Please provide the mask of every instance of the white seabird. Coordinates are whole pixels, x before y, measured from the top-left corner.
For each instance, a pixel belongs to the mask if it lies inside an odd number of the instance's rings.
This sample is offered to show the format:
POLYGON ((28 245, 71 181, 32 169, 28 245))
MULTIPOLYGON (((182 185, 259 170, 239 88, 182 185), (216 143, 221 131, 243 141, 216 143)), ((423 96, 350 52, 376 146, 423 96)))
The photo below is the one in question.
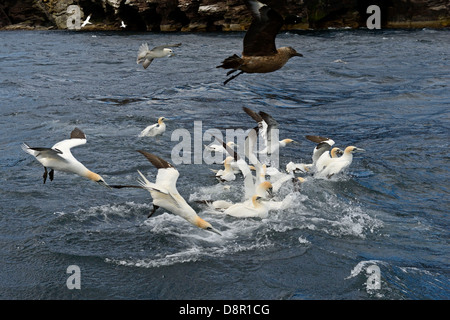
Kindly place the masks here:
POLYGON ((148 46, 149 45, 145 43, 140 46, 138 53, 137 60, 137 64, 143 63, 142 64, 145 70, 149 65, 150 65, 155 58, 161 58, 169 56, 170 57, 174 55, 174 54, 173 50, 168 47, 179 47, 182 43, 174 44, 157 46, 150 50, 148 46))
POLYGON ((93 14, 89 14, 85 21, 82 23, 81 28, 85 27, 87 24, 92 24, 90 21, 90 19, 92 15, 93 14))
POLYGON ((256 160, 255 159, 254 150, 257 144, 257 136, 261 137, 258 141, 262 142, 257 153, 264 155, 270 155, 278 151, 281 147, 285 147, 287 144, 295 142, 293 139, 284 139, 277 141, 272 141, 273 139, 278 137, 279 124, 275 119, 266 112, 260 111, 257 113, 247 107, 243 107, 243 109, 251 118, 257 122, 257 127, 253 128, 254 132, 250 132, 246 140, 246 155, 249 159, 251 164, 255 164, 256 160))
POLYGON ((217 171, 216 176, 220 181, 232 181, 236 178, 232 167, 231 166, 232 161, 234 160, 233 157, 229 156, 225 158, 224 165, 224 169, 221 169, 217 171))
POLYGON ((306 138, 311 141, 317 143, 316 147, 314 147, 312 157, 312 163, 299 163, 289 162, 286 166, 286 171, 289 173, 294 173, 299 171, 306 172, 315 172, 316 163, 322 154, 330 150, 335 143, 333 140, 325 137, 313 135, 307 135, 306 138))
POLYGON ((337 147, 335 147, 330 150, 332 151, 326 151, 320 156, 316 162, 315 167, 315 171, 318 172, 322 171, 332 160, 332 159, 342 155, 343 151, 337 147))
POLYGON ((183 218, 192 224, 202 229, 216 233, 220 235, 220 232, 211 226, 211 224, 199 217, 195 211, 177 191, 176 185, 179 173, 171 164, 157 156, 142 150, 137 150, 142 154, 158 169, 155 183, 150 182, 139 170, 138 172, 142 178, 137 181, 142 187, 149 191, 153 200, 153 210, 149 216, 150 216, 155 212, 157 208, 161 207, 183 218))
POLYGON ((73 173, 83 177, 87 178, 104 186, 109 187, 108 185, 100 175, 89 170, 72 155, 70 149, 77 146, 85 144, 87 141, 86 136, 79 128, 75 128, 71 133, 70 138, 57 143, 50 148, 35 147, 31 147, 27 144, 23 143, 22 148, 23 150, 33 156, 43 165, 45 170, 43 176, 44 184, 46 181, 48 175, 51 181, 54 179, 54 170, 59 171, 73 173), (48 168, 52 169, 48 172, 48 168))
MULTIPOLYGON (((224 145, 218 144, 212 144, 208 145, 205 145, 205 149, 211 152, 223 153, 227 153, 227 152, 223 146, 224 145)), ((232 148, 237 145, 232 141, 231 141, 227 143, 228 146, 232 148)))
POLYGON ((335 143, 333 140, 326 137, 319 136, 313 135, 307 135, 306 138, 311 141, 316 143, 317 144, 315 148, 313 150, 312 160, 314 165, 323 153, 330 150, 331 148, 335 143))
POLYGON ((121 26, 119 27, 123 28, 126 28, 128 26, 124 23, 123 19, 121 22, 121 26))
POLYGON ((159 117, 157 123, 148 126, 143 130, 141 132, 138 136, 141 137, 149 136, 150 137, 154 137, 160 135, 164 133, 166 129, 166 125, 164 121, 168 120, 164 117, 159 117))
POLYGON ((254 195, 251 200, 251 203, 246 202, 240 203, 235 204, 225 209, 223 213, 232 216, 239 218, 247 218, 251 217, 264 218, 268 217, 269 208, 266 203, 262 201, 262 197, 258 196, 259 195, 254 195))
POLYGON ((333 158, 329 161, 328 165, 315 175, 316 178, 330 178, 334 175, 338 174, 346 169, 351 165, 353 158, 353 153, 358 152, 365 152, 365 150, 354 146, 347 146, 342 156, 340 157, 333 158))

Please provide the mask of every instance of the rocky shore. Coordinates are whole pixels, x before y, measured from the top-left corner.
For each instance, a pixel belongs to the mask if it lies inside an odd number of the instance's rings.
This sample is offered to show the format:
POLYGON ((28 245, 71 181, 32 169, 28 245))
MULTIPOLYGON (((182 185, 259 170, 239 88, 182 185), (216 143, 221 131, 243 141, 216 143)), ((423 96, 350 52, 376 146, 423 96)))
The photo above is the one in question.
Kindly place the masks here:
MULTIPOLYGON (((83 22, 91 14, 90 24, 86 25, 82 30, 118 30, 163 32, 168 31, 178 32, 223 31, 242 31, 248 28, 251 18, 242 0, 80 0, 3 0, 0 4, 0 30, 35 29, 56 30, 71 29, 67 22, 71 15, 67 8, 71 5, 77 5, 80 9, 79 20, 83 22)), ((276 9, 285 17, 286 23, 284 29, 291 30, 341 28, 357 28, 366 27, 366 20, 370 15, 366 11, 370 5, 377 5, 381 10, 381 28, 445 28, 450 26, 450 2, 446 0, 346 0, 339 1, 326 0, 260 0, 276 9)))

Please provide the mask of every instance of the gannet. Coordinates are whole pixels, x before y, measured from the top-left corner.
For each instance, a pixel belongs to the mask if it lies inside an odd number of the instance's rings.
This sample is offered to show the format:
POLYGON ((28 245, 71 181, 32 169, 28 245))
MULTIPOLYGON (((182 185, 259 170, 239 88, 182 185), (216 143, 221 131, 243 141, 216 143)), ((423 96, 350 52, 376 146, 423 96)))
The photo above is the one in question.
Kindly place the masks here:
POLYGON ((227 79, 224 83, 224 85, 244 72, 247 73, 267 73, 275 71, 283 67, 289 59, 295 56, 303 56, 291 47, 286 47, 276 48, 275 39, 277 34, 280 30, 284 23, 283 17, 277 12, 268 6, 255 0, 245 1, 245 2, 252 15, 252 22, 244 37, 242 58, 235 54, 225 59, 217 68, 233 69, 227 73, 227 76, 237 71, 241 72, 227 79))
POLYGON ((307 135, 306 138, 311 141, 317 143, 313 150, 312 159, 312 163, 295 163, 291 161, 286 165, 286 171, 289 173, 295 173, 299 172, 307 173, 305 172, 313 173, 315 170, 316 163, 322 154, 330 150, 335 143, 332 139, 324 137, 312 135, 307 135))
POLYGON ((358 152, 365 152, 365 150, 354 146, 347 146, 345 150, 341 157, 332 158, 328 163, 329 164, 314 176, 317 178, 331 178, 332 176, 337 174, 348 168, 351 164, 353 159, 353 153, 358 152))
MULTIPOLYGON (((205 149, 211 152, 226 153, 227 153, 224 147, 220 144, 211 144, 209 145, 205 145, 205 149)), ((228 146, 232 148, 237 145, 232 141, 231 141, 227 143, 228 146)))
POLYGON ((119 27, 123 28, 126 28, 127 25, 125 24, 123 20, 121 22, 121 26, 119 27))
POLYGON ((331 148, 335 143, 333 140, 326 137, 319 136, 313 135, 307 135, 306 138, 311 141, 316 143, 317 144, 315 148, 313 149, 313 153, 312 158, 313 163, 313 167, 317 161, 323 153, 330 150, 331 148))
POLYGON ((205 204, 210 208, 212 213, 222 212, 226 209, 233 205, 234 205, 234 203, 230 201, 224 200, 197 200, 196 202, 198 203, 205 204))
POLYGON ((231 162, 234 160, 233 157, 229 156, 225 158, 224 165, 224 169, 222 169, 218 170, 215 176, 221 181, 232 181, 236 178, 232 167, 231 166, 231 162))
POLYGON ((182 43, 174 44, 157 46, 150 50, 147 43, 145 43, 140 46, 138 53, 137 60, 137 64, 143 63, 142 64, 145 70, 151 63, 155 58, 160 58, 168 56, 170 57, 174 55, 174 54, 173 50, 168 47, 179 47, 182 43))
POLYGON ((330 150, 332 151, 325 151, 317 160, 315 164, 315 171, 318 172, 322 171, 324 167, 325 167, 329 164, 332 159, 342 155, 343 151, 337 147, 335 147, 330 150))
POLYGON ((272 192, 277 193, 284 184, 288 181, 293 181, 294 177, 293 173, 284 173, 273 167, 272 167, 267 170, 268 175, 270 176, 270 180, 272 187, 272 192))
POLYGON ((138 172, 141 178, 138 181, 142 187, 149 191, 153 200, 153 210, 149 216, 151 216, 157 208, 161 207, 183 218, 192 224, 202 229, 216 233, 220 235, 220 232, 211 226, 211 224, 199 217, 195 211, 178 192, 176 186, 177 180, 179 176, 179 172, 168 162, 155 155, 142 150, 137 150, 142 154, 158 169, 155 183, 150 182, 138 169, 138 172))
POLYGON ((286 172, 291 173, 296 173, 300 171, 300 172, 305 173, 310 171, 313 165, 312 164, 300 163, 295 163, 291 161, 286 165, 286 172))
POLYGON ((85 27, 87 24, 92 24, 90 21, 91 15, 93 14, 89 14, 85 21, 82 23, 81 28, 85 27))
POLYGON ((44 171, 43 180, 45 184, 48 175, 51 181, 54 179, 54 170, 59 171, 73 173, 89 179, 102 185, 108 187, 108 185, 100 175, 89 170, 72 155, 70 149, 77 146, 85 144, 87 140, 85 135, 79 128, 75 128, 71 133, 70 138, 57 143, 50 148, 35 147, 31 147, 27 144, 23 143, 22 148, 23 150, 36 158, 44 167, 44 171), (48 172, 48 168, 52 169, 48 172))
POLYGON ((294 139, 285 139, 278 141, 273 142, 272 140, 274 137, 278 137, 278 133, 274 130, 278 130, 279 126, 278 122, 271 116, 267 112, 260 111, 257 113, 249 108, 243 106, 243 109, 251 118, 257 122, 257 126, 253 130, 257 135, 249 133, 245 141, 245 147, 246 155, 249 159, 251 163, 258 162, 255 158, 254 150, 257 144, 257 136, 261 137, 259 141, 263 143, 262 148, 260 147, 258 153, 263 154, 270 155, 278 151, 280 147, 284 147, 290 143, 295 143, 294 139))
POLYGON ((148 136, 150 137, 154 137, 160 135, 164 133, 166 129, 166 125, 164 121, 168 120, 167 119, 163 117, 159 117, 157 123, 148 126, 137 136, 142 137, 148 136))
POLYGON ((259 195, 254 195, 251 200, 251 203, 246 202, 242 203, 238 203, 231 206, 224 210, 223 213, 232 216, 240 218, 247 218, 251 217, 264 218, 268 217, 269 208, 266 203, 262 201, 262 197, 258 196, 259 195))

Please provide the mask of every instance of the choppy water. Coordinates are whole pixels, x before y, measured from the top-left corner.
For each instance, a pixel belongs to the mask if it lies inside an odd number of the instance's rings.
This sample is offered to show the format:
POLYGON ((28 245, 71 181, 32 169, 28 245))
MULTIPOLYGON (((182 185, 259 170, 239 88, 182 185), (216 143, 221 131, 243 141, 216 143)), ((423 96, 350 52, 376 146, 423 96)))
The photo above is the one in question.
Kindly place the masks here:
POLYGON ((0 32, 0 166, 1 170, 0 237, 0 298, 5 299, 449 299, 449 169, 450 39, 448 30, 387 31, 335 30, 326 32, 285 33, 278 36, 278 45, 291 45, 303 54, 304 58, 294 58, 280 71, 262 76, 242 75, 224 87, 225 70, 214 68, 227 56, 240 51, 243 34, 186 34, 47 32, 0 32), (234 181, 230 190, 224 190, 208 169, 219 169, 218 165, 179 164, 179 191, 205 219, 222 231, 222 237, 195 228, 180 218, 161 209, 150 219, 145 218, 152 206, 149 192, 133 189, 109 190, 77 176, 56 172, 54 181, 42 184, 42 166, 19 148, 22 142, 48 147, 67 137, 74 127, 80 127, 88 137, 88 144, 73 150, 74 155, 89 168, 99 173, 111 184, 135 184, 140 169, 153 181, 156 171, 135 149, 144 149, 170 160, 170 151, 177 142, 171 141, 171 131, 182 127, 193 133, 194 121, 202 121, 202 129, 251 128, 255 124, 242 110, 243 106, 268 112, 280 122, 280 135, 301 142, 283 149, 280 162, 309 162, 314 145, 303 137, 309 133, 330 136, 340 148, 350 144, 364 148, 368 152, 356 156, 348 173, 342 178, 331 181, 309 179, 298 194, 285 187, 277 196, 293 196, 293 207, 271 213, 267 219, 237 219, 212 214, 194 200, 207 198, 236 199, 241 180, 234 181), (154 45, 183 42, 174 58, 156 60, 146 71, 135 63, 137 50, 142 41, 154 45), (166 134, 157 140, 137 138, 138 132, 161 116, 170 118, 166 134), (66 285, 69 265, 78 265, 81 271, 81 289, 69 290, 66 285), (367 268, 373 265, 380 267, 380 289, 369 290, 367 268))

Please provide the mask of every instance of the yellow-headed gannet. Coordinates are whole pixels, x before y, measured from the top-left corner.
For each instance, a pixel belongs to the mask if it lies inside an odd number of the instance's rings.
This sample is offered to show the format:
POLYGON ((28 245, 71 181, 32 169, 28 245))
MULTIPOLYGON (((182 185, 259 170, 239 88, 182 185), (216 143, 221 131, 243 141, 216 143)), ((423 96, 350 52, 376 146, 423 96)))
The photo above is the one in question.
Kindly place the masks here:
POLYGON ((284 19, 278 12, 266 5, 254 0, 246 1, 245 2, 253 17, 252 22, 244 37, 242 58, 235 54, 225 59, 217 68, 232 69, 227 74, 227 76, 237 71, 241 72, 227 79, 224 83, 225 84, 243 73, 267 73, 275 71, 283 67, 289 59, 295 56, 303 56, 291 47, 286 47, 276 48, 275 40, 276 36, 284 24, 284 19))
POLYGON ((137 64, 143 63, 142 64, 145 70, 149 65, 150 65, 155 58, 162 58, 168 56, 170 57, 174 55, 174 54, 173 50, 169 48, 172 47, 179 47, 182 43, 174 44, 157 46, 150 50, 148 46, 149 45, 145 43, 140 46, 138 53, 137 60, 137 64))
POLYGON ((345 150, 341 157, 331 158, 327 166, 322 169, 321 171, 314 175, 314 177, 319 178, 331 178, 332 176, 337 174, 348 168, 351 164, 353 159, 353 153, 358 152, 365 152, 365 150, 354 146, 347 146, 345 150))
POLYGON ((163 117, 159 117, 157 123, 148 126, 143 130, 140 132, 139 137, 146 137, 144 136, 154 137, 160 135, 164 133, 166 129, 166 125, 164 121, 168 120, 167 119, 163 117))
POLYGON ((258 196, 259 195, 254 195, 251 200, 251 203, 246 202, 240 203, 235 204, 225 209, 223 213, 232 216, 239 218, 247 218, 252 217, 263 218, 267 218, 269 210, 269 208, 266 203, 262 201, 262 197, 258 196))
POLYGON ((330 150, 332 151, 325 151, 317 160, 315 166, 315 171, 318 172, 322 171, 324 167, 328 166, 328 165, 332 159, 342 155, 343 151, 337 147, 335 147, 330 150))
POLYGON ((314 147, 312 157, 312 163, 299 163, 289 162, 286 166, 286 170, 288 173, 307 172, 314 172, 316 163, 319 158, 320 158, 322 154, 330 150, 335 143, 333 140, 328 138, 314 135, 307 135, 306 138, 311 141, 317 143, 316 147, 314 147))
POLYGON ((232 167, 231 166, 232 161, 234 160, 233 157, 229 156, 225 158, 224 165, 224 169, 221 169, 217 171, 216 176, 220 181, 232 181, 236 178, 232 167))
POLYGON ((100 175, 89 170, 73 156, 70 150, 73 147, 85 144, 87 140, 85 135, 79 128, 75 128, 71 133, 70 138, 57 143, 50 148, 35 147, 31 147, 27 144, 23 143, 22 148, 23 150, 36 158, 44 167, 44 173, 43 178, 45 183, 48 175, 51 181, 54 179, 54 170, 59 171, 73 173, 87 178, 104 186, 108 187, 108 185, 100 175), (47 168, 52 169, 48 172, 47 168))
POLYGON ((202 229, 216 233, 220 235, 220 232, 211 226, 211 224, 199 217, 195 211, 178 192, 176 186, 177 180, 179 176, 179 172, 168 162, 155 155, 142 150, 137 150, 142 154, 158 169, 155 183, 150 182, 139 170, 138 172, 142 178, 137 182, 144 188, 149 191, 153 200, 153 210, 149 217, 157 208, 161 207, 183 218, 192 224, 202 229))

